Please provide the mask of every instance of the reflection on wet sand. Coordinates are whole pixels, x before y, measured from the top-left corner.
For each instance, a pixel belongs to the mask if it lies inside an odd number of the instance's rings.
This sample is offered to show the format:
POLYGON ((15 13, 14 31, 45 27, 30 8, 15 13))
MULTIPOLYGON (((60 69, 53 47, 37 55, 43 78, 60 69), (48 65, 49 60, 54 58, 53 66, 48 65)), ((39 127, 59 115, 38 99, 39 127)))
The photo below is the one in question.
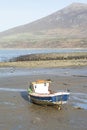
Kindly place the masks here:
POLYGON ((87 94, 85 93, 71 93, 70 101, 72 105, 76 108, 83 109, 87 110, 87 94))

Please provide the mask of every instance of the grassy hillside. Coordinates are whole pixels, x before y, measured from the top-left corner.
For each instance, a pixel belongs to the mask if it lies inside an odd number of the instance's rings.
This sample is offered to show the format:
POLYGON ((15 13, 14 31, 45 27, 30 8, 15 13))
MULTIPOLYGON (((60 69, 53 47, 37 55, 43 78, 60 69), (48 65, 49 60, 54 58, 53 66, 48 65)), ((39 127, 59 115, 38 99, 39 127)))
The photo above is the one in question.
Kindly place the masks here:
POLYGON ((10 29, 6 31, 0 33, 0 48, 87 48, 87 26, 87 4, 74 3, 67 7, 52 14, 48 16, 38 20, 31 23, 10 29))

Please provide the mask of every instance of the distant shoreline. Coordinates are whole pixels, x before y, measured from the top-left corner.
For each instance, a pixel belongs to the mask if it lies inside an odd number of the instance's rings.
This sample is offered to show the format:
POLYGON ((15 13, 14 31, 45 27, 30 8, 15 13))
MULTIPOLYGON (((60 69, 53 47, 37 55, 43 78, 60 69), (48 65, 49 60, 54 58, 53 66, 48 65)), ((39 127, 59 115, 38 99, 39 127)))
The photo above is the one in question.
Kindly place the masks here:
POLYGON ((41 49, 46 50, 50 49, 48 50, 53 49, 53 50, 56 49, 60 50, 60 49, 64 50, 68 49, 67 50, 71 49, 74 50, 87 50, 87 48, 81 48, 83 47, 79 48, 61 48, 57 47, 59 48, 0 48, 0 50, 43 50, 41 49))
POLYGON ((9 62, 0 62, 0 67, 19 67, 34 68, 39 68, 43 67, 41 68, 58 67, 62 67, 77 66, 87 66, 87 52, 78 52, 74 53, 56 53, 40 54, 35 54, 27 55, 19 56, 10 60, 9 62))
POLYGON ((39 61, 26 61, 12 62, 0 62, 0 67, 16 67, 31 68, 48 68, 63 67, 72 67, 79 66, 77 67, 83 66, 87 66, 87 60, 83 59, 84 60, 80 59, 78 60, 53 60, 39 61))

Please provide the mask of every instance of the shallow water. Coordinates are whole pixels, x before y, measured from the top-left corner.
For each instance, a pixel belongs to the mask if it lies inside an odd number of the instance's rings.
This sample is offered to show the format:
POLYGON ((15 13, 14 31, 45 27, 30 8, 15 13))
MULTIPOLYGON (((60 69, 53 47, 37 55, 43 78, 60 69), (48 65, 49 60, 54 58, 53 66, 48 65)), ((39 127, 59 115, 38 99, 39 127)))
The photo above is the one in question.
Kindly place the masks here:
POLYGON ((87 110, 87 94, 85 93, 71 93, 70 100, 70 104, 74 106, 72 107, 81 108, 87 110))
POLYGON ((10 92, 23 92, 28 91, 26 89, 22 89, 18 88, 20 89, 16 88, 18 89, 11 87, 13 88, 0 88, 0 93, 1 91, 5 92, 3 91, 10 92))
MULTIPOLYGON (((74 107, 81 108, 87 110, 87 94, 85 93, 72 93, 71 91, 70 95, 69 104, 70 104, 74 107)), ((15 88, 11 87, 13 88, 0 88, 0 92, 6 92, 4 93, 9 92, 18 92, 25 93, 26 94, 26 98, 27 98, 27 90, 25 89, 15 88)), ((8 102, 4 102, 4 104, 5 104, 9 105, 7 104, 12 105, 12 102, 11 104, 8 102)), ((1 105, 1 101, 0 103, 1 105)), ((3 103, 3 102, 2 101, 2 103, 3 103)), ((13 104, 14 104, 14 103, 13 102, 13 104)))
POLYGON ((87 49, 58 49, 54 48, 56 49, 6 49, 2 50, 4 49, 0 50, 0 62, 3 61, 5 62, 14 57, 20 56, 21 55, 32 54, 45 53, 55 53, 53 52, 58 53, 66 53, 79 52, 87 52, 87 49))
POLYGON ((0 77, 13 76, 28 75, 50 75, 65 76, 71 76, 82 77, 86 77, 87 75, 87 67, 81 68, 82 67, 74 68, 36 68, 30 69, 22 68, 8 67, 1 67, 0 70, 0 77))

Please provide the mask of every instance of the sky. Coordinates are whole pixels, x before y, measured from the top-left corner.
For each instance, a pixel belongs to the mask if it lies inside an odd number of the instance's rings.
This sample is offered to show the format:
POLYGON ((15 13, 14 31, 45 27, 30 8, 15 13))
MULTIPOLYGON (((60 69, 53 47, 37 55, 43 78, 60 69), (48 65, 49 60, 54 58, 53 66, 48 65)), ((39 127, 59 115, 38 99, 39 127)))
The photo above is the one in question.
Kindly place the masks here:
POLYGON ((34 21, 49 15, 50 14, 51 14, 71 4, 76 2, 81 3, 86 3, 87 5, 87 0, 0 0, 0 32, 2 32, 9 29, 22 25, 33 22, 34 21))

